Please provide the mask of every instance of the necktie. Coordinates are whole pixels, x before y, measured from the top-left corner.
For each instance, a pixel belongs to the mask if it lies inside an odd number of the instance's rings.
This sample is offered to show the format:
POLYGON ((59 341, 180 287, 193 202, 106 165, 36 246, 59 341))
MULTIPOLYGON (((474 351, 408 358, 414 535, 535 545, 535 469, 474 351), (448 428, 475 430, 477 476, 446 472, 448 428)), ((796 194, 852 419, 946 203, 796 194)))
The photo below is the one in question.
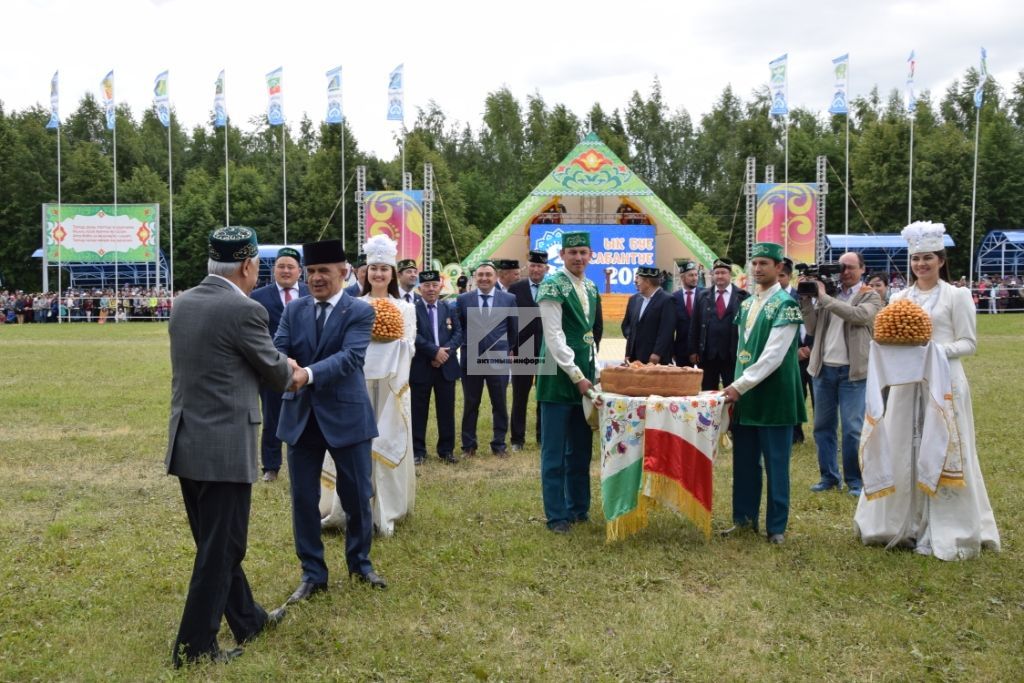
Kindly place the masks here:
POLYGON ((481 294, 480 296, 482 300, 482 307, 486 310, 490 309, 489 302, 490 294, 481 294))
POLYGON ((724 318, 726 307, 724 299, 724 290, 718 290, 718 295, 716 303, 716 310, 718 318, 720 319, 724 318))
POLYGON ((434 304, 428 304, 428 315, 435 344, 439 345, 438 332, 436 313, 436 308, 434 304))
POLYGON ((316 321, 316 342, 319 343, 326 319, 329 305, 329 302, 324 301, 316 303, 320 309, 316 321))
POLYGON ((538 293, 538 289, 539 285, 535 283, 531 283, 531 292, 533 300, 536 301, 537 299, 538 293))
POLYGON ((292 299, 291 288, 284 288, 283 293, 284 291, 284 302, 286 306, 292 299))
POLYGON ((412 293, 407 293, 406 292, 405 297, 406 302, 411 303, 413 303, 413 297, 412 293))
POLYGON ((692 296, 692 290, 685 290, 686 299, 685 306, 688 316, 692 316, 692 303, 693 305, 692 296))

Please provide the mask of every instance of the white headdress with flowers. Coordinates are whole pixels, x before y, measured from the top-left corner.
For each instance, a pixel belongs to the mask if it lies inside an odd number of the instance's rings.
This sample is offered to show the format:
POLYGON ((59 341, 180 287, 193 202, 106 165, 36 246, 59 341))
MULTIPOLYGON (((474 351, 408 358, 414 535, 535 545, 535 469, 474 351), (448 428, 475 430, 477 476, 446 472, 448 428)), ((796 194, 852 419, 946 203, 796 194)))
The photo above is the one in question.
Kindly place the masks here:
POLYGON ((370 238, 364 243, 363 250, 366 255, 366 262, 368 265, 377 264, 383 264, 396 266, 397 248, 397 243, 385 235, 381 234, 377 234, 370 238))
POLYGON ((913 254, 925 252, 938 252, 944 249, 944 237, 946 230, 944 224, 927 221, 918 221, 904 227, 900 235, 907 241, 909 254, 913 254))

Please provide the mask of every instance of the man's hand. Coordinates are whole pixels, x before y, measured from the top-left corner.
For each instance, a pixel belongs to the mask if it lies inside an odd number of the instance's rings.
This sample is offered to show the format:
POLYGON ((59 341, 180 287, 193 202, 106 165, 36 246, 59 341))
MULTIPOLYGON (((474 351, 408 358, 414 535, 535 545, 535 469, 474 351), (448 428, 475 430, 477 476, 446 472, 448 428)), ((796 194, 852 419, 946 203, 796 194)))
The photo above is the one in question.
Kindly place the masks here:
POLYGON ((585 396, 587 392, 591 390, 593 385, 588 379, 585 378, 576 383, 577 388, 581 396, 585 396))
POLYGON ((309 377, 305 369, 299 366, 289 359, 290 364, 294 364, 292 368, 292 380, 290 386, 288 387, 288 391, 295 392, 297 391, 307 384, 309 377))
POLYGON ((817 285, 818 293, 818 297, 819 301, 826 295, 825 284, 820 280, 815 280, 817 285))
POLYGON ((434 360, 438 365, 442 365, 448 360, 449 356, 449 349, 446 347, 439 347, 434 360))
POLYGON ((660 355, 651 353, 649 357, 649 363, 654 364, 660 364, 660 355))
POLYGON ((726 404, 738 402, 740 395, 738 392, 732 385, 726 387, 723 391, 725 398, 724 400, 726 404))
POLYGON ((697 365, 700 361, 700 359, 699 354, 695 353, 691 353, 689 357, 690 363, 694 365, 697 365))
POLYGON ((798 356, 799 360, 805 360, 809 359, 811 351, 810 347, 806 346, 802 346, 798 348, 798 356))

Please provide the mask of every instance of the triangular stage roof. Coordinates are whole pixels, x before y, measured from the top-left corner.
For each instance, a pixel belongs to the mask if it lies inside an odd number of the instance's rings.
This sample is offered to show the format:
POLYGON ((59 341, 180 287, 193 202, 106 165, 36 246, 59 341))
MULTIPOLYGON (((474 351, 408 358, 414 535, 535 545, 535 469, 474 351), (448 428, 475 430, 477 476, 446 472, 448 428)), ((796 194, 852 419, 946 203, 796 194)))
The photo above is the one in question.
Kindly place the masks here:
POLYGON ((485 239, 462 262, 471 268, 482 261, 493 258, 524 258, 529 248, 529 230, 535 218, 550 206, 570 202, 580 211, 569 210, 564 223, 616 223, 616 210, 620 201, 629 205, 656 228, 656 265, 673 273, 674 260, 680 258, 694 258, 709 270, 716 256, 698 236, 634 173, 616 155, 595 133, 590 132, 485 239), (613 206, 605 206, 604 199, 610 197, 617 200, 613 206), (579 215, 580 221, 572 220, 572 214, 579 215))

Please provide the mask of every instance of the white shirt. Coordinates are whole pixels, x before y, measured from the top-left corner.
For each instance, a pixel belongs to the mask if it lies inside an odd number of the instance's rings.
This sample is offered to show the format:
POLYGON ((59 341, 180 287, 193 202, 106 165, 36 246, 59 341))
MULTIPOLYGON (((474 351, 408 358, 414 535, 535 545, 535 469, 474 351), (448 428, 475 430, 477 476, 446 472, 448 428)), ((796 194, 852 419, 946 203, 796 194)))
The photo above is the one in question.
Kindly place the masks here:
MULTIPOLYGON (((749 367, 731 385, 738 393, 742 395, 759 384, 780 367, 790 347, 799 328, 796 324, 772 328, 764 348, 756 361, 749 367)), ((759 290, 753 295, 757 300, 752 304, 757 308, 747 313, 755 319, 756 315, 771 296, 781 289, 781 285, 777 283, 766 290, 759 290)))
MULTIPOLYGON (((845 335, 845 322, 839 315, 831 314, 825 334, 822 358, 823 364, 835 367, 847 366, 850 364, 845 335)), ((854 288, 841 289, 836 294, 835 299, 848 303, 854 293, 854 288)), ((860 288, 860 283, 854 286, 860 288)))
POLYGON ((650 296, 645 296, 642 294, 640 294, 641 300, 641 304, 640 309, 637 320, 642 319, 644 313, 653 296, 653 292, 650 296))
MULTIPOLYGON (((562 327, 562 304, 551 300, 545 300, 538 303, 540 311, 545 342, 547 350, 558 365, 574 384, 587 378, 575 363, 575 353, 567 344, 562 327)), ((567 275, 577 292, 583 288, 583 280, 575 276, 563 267, 561 271, 567 275)), ((589 316, 589 306, 585 304, 584 308, 589 316)))
MULTIPOLYGON (((320 302, 316 301, 314 305, 317 316, 322 315, 324 316, 323 324, 326 325, 326 323, 341 297, 343 296, 345 290, 341 290, 327 300, 328 306, 321 314, 320 302)), ((307 384, 313 384, 314 380, 313 373, 309 366, 302 368, 307 372, 308 376, 307 384)))

